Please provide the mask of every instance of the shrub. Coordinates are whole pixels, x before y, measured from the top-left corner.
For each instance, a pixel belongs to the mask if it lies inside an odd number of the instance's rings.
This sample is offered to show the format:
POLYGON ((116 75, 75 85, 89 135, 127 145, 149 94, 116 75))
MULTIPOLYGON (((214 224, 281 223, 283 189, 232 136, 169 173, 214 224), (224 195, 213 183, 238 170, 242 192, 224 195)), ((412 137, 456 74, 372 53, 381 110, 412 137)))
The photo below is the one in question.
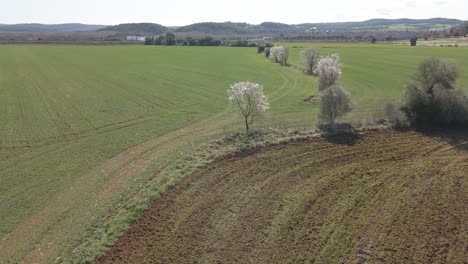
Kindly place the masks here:
POLYGON ((277 47, 272 47, 269 51, 269 58, 276 63, 278 62, 278 54, 280 46, 275 46, 277 47))
POLYGON ((388 121, 394 128, 403 128, 408 126, 408 121, 406 117, 402 111, 401 110, 401 106, 395 103, 391 102, 384 105, 383 114, 384 119, 388 121))
POLYGON ((235 41, 231 41, 230 44, 231 47, 246 47, 248 46, 248 42, 245 40, 233 40, 235 41))
POLYGON ((161 35, 159 36, 156 38, 155 39, 155 43, 153 44, 158 45, 164 45, 165 41, 165 37, 161 35))
POLYGON ((289 48, 287 47, 281 47, 279 51, 278 58, 280 64, 284 66, 288 64, 287 63, 289 56, 289 48))
POLYGON ((300 54, 301 59, 304 67, 307 74, 313 74, 318 62, 319 58, 319 49, 317 48, 305 48, 300 54))
POLYGON ((176 43, 176 36, 174 34, 169 32, 170 33, 166 33, 165 38, 165 45, 170 46, 175 45, 176 43))
POLYGON ((275 63, 279 63, 282 65, 287 65, 287 63, 289 56, 289 48, 287 47, 281 46, 271 47, 269 56, 275 63))
POLYGON ((439 127, 464 126, 468 125, 468 97, 460 91, 457 91, 454 86, 458 76, 458 66, 454 62, 432 58, 423 61, 419 66, 417 74, 413 81, 406 87, 404 95, 402 99, 402 109, 411 124, 415 127, 422 129, 426 129, 439 127))
POLYGON ((333 53, 333 55, 321 58, 317 65, 315 72, 319 79, 319 92, 333 85, 335 85, 341 76, 342 73, 340 59, 339 55, 333 53))
POLYGON ((144 45, 153 45, 155 44, 155 40, 154 37, 146 37, 145 40, 144 45))
POLYGON ((321 91, 319 95, 319 109, 318 113, 319 117, 319 122, 332 125, 336 123, 336 119, 352 111, 353 107, 353 103, 349 94, 339 85, 335 84, 321 91))

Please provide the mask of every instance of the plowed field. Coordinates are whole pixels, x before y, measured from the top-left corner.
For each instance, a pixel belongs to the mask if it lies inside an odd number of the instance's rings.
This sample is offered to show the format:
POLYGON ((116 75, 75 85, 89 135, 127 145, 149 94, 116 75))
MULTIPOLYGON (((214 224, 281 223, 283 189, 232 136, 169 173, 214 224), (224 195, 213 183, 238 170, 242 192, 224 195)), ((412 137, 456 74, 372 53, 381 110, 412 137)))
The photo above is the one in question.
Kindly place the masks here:
POLYGON ((335 140, 320 139, 307 142, 273 146, 240 155, 226 157, 194 173, 161 196, 130 227, 106 255, 98 259, 97 263, 310 263, 466 263, 468 196, 468 143, 465 137, 430 136, 412 132, 382 132, 367 135, 340 144, 335 140))

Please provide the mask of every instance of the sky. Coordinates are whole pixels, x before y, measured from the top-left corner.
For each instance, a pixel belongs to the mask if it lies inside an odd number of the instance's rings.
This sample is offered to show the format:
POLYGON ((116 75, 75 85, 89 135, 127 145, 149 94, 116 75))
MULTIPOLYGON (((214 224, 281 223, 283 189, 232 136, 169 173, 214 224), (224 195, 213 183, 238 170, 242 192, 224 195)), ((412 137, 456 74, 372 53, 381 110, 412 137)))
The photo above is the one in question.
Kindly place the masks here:
POLYGON ((180 26, 200 22, 223 22, 227 21, 257 24, 267 21, 294 24, 312 22, 332 22, 361 21, 373 18, 421 18, 444 17, 468 20, 468 0, 354 0, 350 1, 342 0, 286 0, 282 1, 272 0, 237 0, 231 1, 211 0, 69 0, 0 0, 0 23, 6 24, 25 23, 42 23, 47 24, 70 23, 78 23, 112 25, 123 23, 151 22, 169 26, 180 26))

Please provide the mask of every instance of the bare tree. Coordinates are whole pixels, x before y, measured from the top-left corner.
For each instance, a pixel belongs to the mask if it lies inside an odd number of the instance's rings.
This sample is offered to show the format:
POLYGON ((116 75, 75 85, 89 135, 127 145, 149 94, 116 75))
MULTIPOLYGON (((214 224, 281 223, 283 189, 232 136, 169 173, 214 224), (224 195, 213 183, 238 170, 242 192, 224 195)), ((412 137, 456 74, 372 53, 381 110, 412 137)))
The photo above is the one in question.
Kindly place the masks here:
POLYGON ((457 79, 459 75, 459 71, 458 66, 455 62, 447 60, 443 60, 436 58, 430 58, 425 60, 420 64, 418 68, 418 72, 416 77, 416 81, 420 83, 429 95, 434 96, 434 88, 437 86, 443 89, 454 89, 454 84, 457 79))
POLYGON ((269 103, 266 97, 263 92, 263 88, 260 84, 252 82, 246 81, 240 81, 242 82, 237 82, 231 85, 228 91, 229 100, 237 112, 243 116, 245 124, 246 132, 248 135, 250 126, 259 118, 262 117, 269 108, 269 103))
POLYGON ((302 51, 301 51, 300 55, 302 62, 303 65, 307 74, 313 74, 318 62, 319 58, 319 49, 314 47, 310 48, 307 48, 302 51))
POLYGON ((318 113, 320 122, 329 124, 333 125, 336 121, 336 119, 352 111, 353 107, 353 103, 349 94, 339 85, 336 84, 331 86, 320 92, 319 97, 319 109, 318 113))

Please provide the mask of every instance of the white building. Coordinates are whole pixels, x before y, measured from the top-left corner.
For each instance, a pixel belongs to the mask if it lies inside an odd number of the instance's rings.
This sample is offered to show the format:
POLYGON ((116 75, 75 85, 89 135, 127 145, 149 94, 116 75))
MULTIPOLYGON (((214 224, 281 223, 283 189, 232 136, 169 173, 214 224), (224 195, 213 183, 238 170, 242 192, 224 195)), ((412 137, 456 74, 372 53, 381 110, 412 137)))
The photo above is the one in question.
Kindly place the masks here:
POLYGON ((145 41, 145 37, 135 36, 127 36, 127 41, 138 41, 143 42, 145 41))

